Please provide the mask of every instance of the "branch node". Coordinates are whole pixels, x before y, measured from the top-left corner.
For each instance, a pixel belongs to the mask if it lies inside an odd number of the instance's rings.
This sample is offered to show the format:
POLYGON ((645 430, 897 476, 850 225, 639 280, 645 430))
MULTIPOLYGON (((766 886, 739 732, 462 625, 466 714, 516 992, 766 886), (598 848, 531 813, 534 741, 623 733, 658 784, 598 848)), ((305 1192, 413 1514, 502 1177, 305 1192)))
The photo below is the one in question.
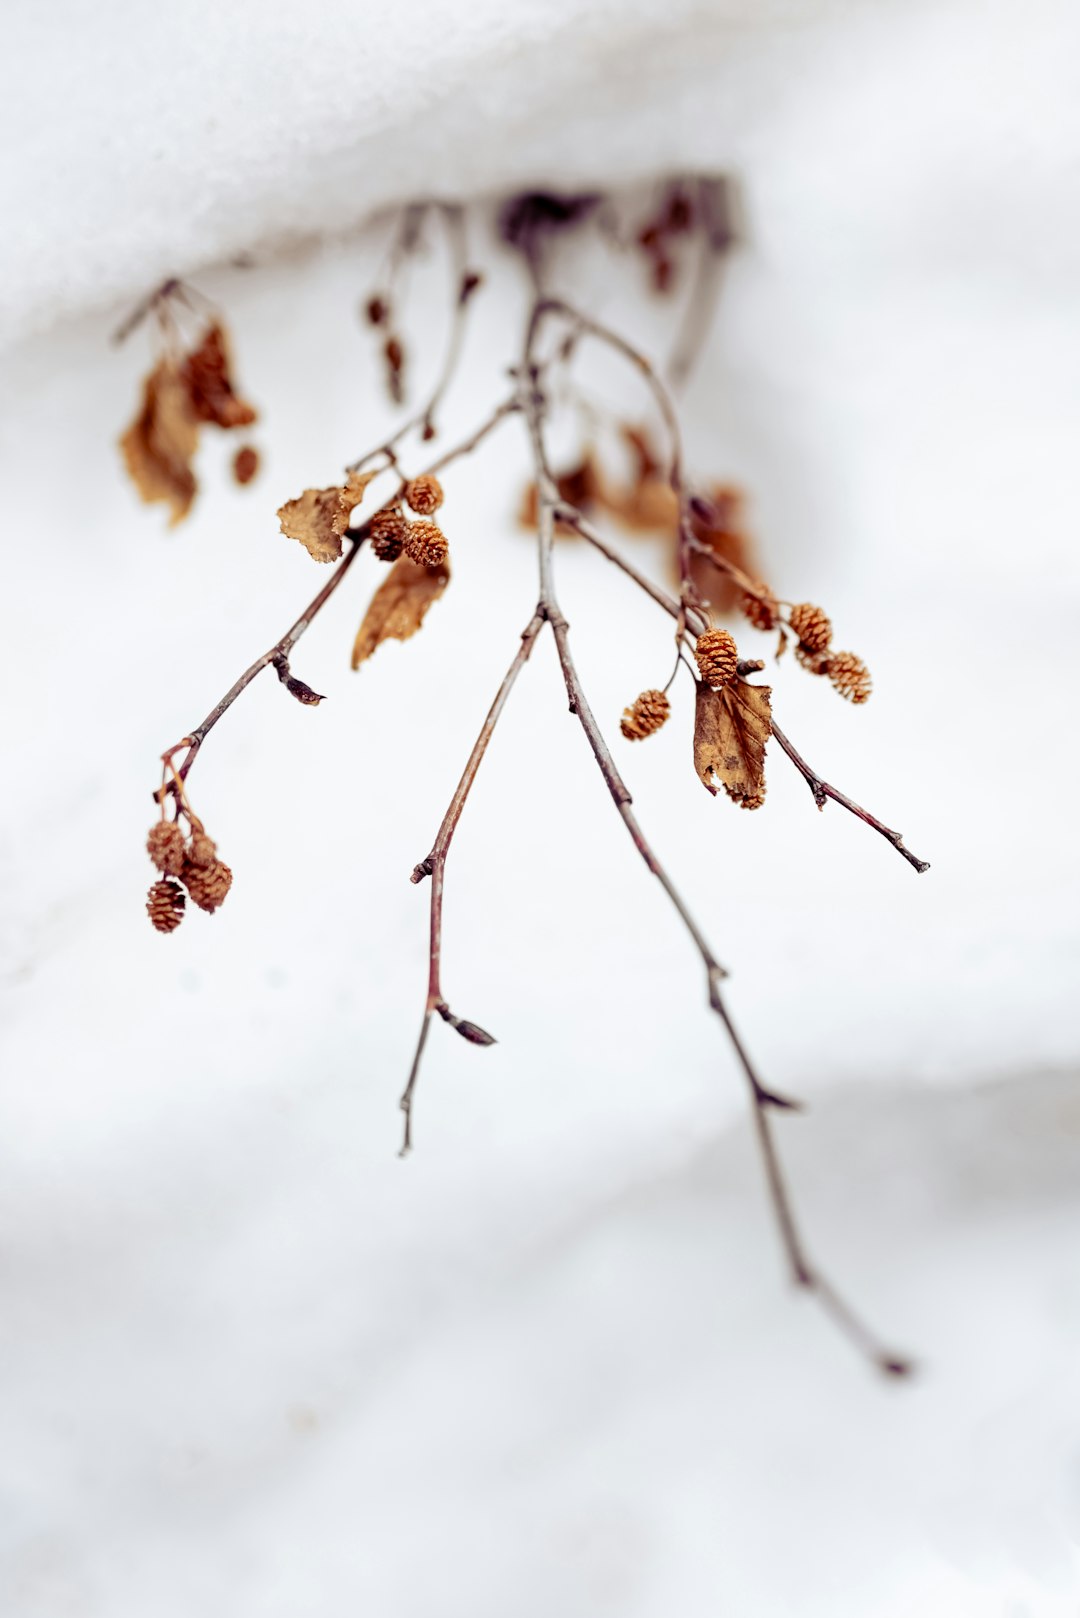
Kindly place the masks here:
POLYGON ((434 856, 430 854, 415 866, 409 879, 413 884, 417 884, 433 874, 434 864, 434 856))

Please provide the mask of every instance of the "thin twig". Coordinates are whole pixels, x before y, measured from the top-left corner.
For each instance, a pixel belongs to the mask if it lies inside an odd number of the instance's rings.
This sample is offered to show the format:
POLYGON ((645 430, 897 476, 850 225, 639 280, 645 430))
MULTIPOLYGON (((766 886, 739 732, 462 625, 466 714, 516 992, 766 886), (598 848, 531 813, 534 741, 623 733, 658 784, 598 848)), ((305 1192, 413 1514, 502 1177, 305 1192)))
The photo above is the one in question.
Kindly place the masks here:
POLYGON ((726 255, 738 238, 732 182, 723 176, 704 176, 697 180, 698 227, 700 234, 698 263, 690 297, 667 369, 669 384, 676 391, 684 385, 707 339, 712 326, 723 278, 726 255))
POLYGON ((446 862, 451 842, 488 745, 513 686, 530 654, 545 621, 538 610, 523 632, 519 648, 499 687, 440 826, 430 853, 414 869, 411 879, 416 884, 428 876, 431 880, 430 900, 428 989, 420 1032, 407 1083, 400 1099, 400 1105, 404 1115, 404 1131, 400 1156, 406 1156, 412 1147, 412 1111, 414 1095, 432 1015, 435 1011, 473 1043, 484 1045, 494 1043, 493 1038, 475 1025, 454 1016, 445 1000, 441 986, 442 920, 446 862))
MULTIPOLYGON (((189 749, 178 774, 181 781, 186 779, 208 734, 243 692, 266 667, 273 665, 280 673, 284 669, 283 683, 302 703, 311 704, 315 694, 302 682, 293 680, 291 686, 288 662, 292 649, 340 585, 359 554, 370 528, 373 513, 357 529, 350 528, 345 535, 352 547, 337 564, 326 583, 286 632, 244 671, 199 725, 190 732, 185 740, 167 751, 169 757, 185 745, 189 749)), ((517 398, 505 401, 465 440, 436 459, 427 470, 436 473, 458 459, 473 452, 504 419, 519 408, 517 398)), ((385 510, 400 498, 401 486, 378 510, 385 510)), ((174 791, 173 783, 168 783, 154 796, 160 799, 161 793, 174 791)))
MULTIPOLYGON (((906 1361, 882 1347, 810 1261, 796 1223, 791 1200, 775 1144, 770 1116, 772 1108, 790 1108, 793 1104, 766 1087, 758 1075, 728 1011, 721 990, 724 971, 645 836, 632 808, 632 800, 590 707, 571 653, 568 624, 557 601, 553 574, 554 528, 561 501, 547 458, 543 435, 544 398, 534 355, 537 332, 544 313, 553 301, 540 299, 535 305, 528 326, 521 377, 522 405, 532 447, 539 507, 538 531, 541 613, 552 626, 570 706, 582 727, 608 791, 645 865, 658 878, 698 951, 705 968, 709 1003, 725 1027, 750 1090, 756 1131, 774 1211, 794 1282, 811 1292, 845 1334, 885 1372, 898 1375, 910 1369, 906 1361)), ((683 609, 673 603, 681 618, 683 609)))
MULTIPOLYGON (((785 734, 774 722, 771 731, 783 751, 803 776, 810 788, 820 810, 830 798, 883 836, 920 874, 930 869, 930 864, 914 855, 904 844, 901 834, 891 829, 845 794, 825 781, 806 763, 785 734)), ((560 500, 556 509, 556 519, 570 526, 595 549, 627 575, 637 586, 677 621, 680 616, 679 602, 666 591, 651 580, 604 540, 577 509, 560 500)), ((693 634, 700 633, 706 621, 689 606, 683 613, 684 621, 693 634)))
POLYGON ((468 274, 464 210, 459 204, 444 204, 442 210, 446 225, 450 259, 452 298, 450 323, 445 352, 437 381, 427 403, 404 423, 383 443, 346 467, 347 472, 355 472, 382 453, 393 465, 397 446, 418 428, 426 439, 434 436, 434 416, 453 380, 460 358, 467 318, 467 310, 479 280, 468 274))
POLYGON ((797 751, 783 731, 773 722, 771 732, 784 752, 807 782, 818 808, 823 810, 826 800, 830 799, 842 806, 885 838, 921 874, 930 869, 930 864, 914 855, 903 843, 902 834, 889 828, 872 814, 818 776, 797 751))

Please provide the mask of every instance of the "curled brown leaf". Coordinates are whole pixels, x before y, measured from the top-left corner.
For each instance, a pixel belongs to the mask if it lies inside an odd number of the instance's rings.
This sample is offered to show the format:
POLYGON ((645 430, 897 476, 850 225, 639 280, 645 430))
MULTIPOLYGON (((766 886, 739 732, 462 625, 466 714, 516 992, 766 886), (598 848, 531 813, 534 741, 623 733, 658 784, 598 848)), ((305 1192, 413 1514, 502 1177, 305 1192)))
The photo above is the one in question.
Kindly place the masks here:
POLYGON ((360 504, 366 487, 376 475, 376 470, 352 475, 346 484, 320 489, 307 489, 298 497, 285 503, 277 512, 282 533, 301 542, 316 561, 325 562, 336 561, 342 555, 342 538, 347 530, 353 509, 360 504))
POLYGON ((187 355, 181 367, 181 376, 189 392, 193 413, 199 421, 213 424, 227 430, 251 424, 257 417, 256 409, 235 392, 230 373, 227 336, 220 323, 215 322, 207 330, 200 344, 187 355))
POLYGON ((191 464, 198 444, 198 425, 187 386, 174 362, 164 357, 145 380, 139 413, 120 441, 128 473, 145 503, 167 502, 171 509, 170 525, 175 525, 188 514, 198 486, 191 464))
POLYGON ((371 601, 357 635, 352 652, 352 668, 357 669, 387 638, 406 640, 419 630, 432 603, 440 597, 449 581, 450 571, 448 562, 429 568, 416 563, 403 555, 393 565, 371 601))
POLYGON ((749 809, 759 808, 765 801, 766 787, 764 769, 766 744, 771 732, 771 689, 738 679, 721 689, 713 689, 701 682, 697 688, 694 745, 695 769, 706 788, 715 795, 718 783, 736 804, 749 809))

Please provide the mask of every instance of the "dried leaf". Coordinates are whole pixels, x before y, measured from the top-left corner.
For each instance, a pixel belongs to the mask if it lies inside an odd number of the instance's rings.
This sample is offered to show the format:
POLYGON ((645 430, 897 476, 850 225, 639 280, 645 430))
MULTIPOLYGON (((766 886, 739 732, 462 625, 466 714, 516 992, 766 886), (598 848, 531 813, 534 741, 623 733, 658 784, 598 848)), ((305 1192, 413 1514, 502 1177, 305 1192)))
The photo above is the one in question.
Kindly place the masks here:
POLYGON ((226 334, 218 322, 209 327, 199 346, 188 354, 181 367, 181 377, 188 389, 194 415, 200 421, 214 424, 226 430, 250 424, 256 420, 257 413, 251 405, 236 394, 229 372, 229 358, 226 334))
POLYGON ((771 733, 771 688, 737 680, 719 690, 700 683, 697 689, 694 746, 695 769, 706 788, 715 795, 718 783, 735 803, 750 810, 764 804, 766 789, 764 769, 766 743, 771 733))
POLYGON ((342 538, 347 530, 353 509, 360 504, 366 487, 376 475, 376 470, 350 476, 348 483, 318 490, 308 489, 300 496, 284 504, 277 512, 282 533, 301 542, 316 561, 325 562, 336 561, 342 554, 342 538))
POLYGON ((449 562, 430 568, 419 565, 405 555, 395 562, 371 601, 357 635, 352 654, 353 670, 370 657, 381 643, 390 638, 406 640, 419 630, 430 605, 441 596, 450 578, 449 562))
POLYGON ((140 412, 120 441, 128 472, 144 502, 166 501, 171 508, 170 526, 186 517, 198 488, 191 464, 197 447, 198 425, 191 403, 189 391, 174 363, 163 358, 145 380, 140 412))

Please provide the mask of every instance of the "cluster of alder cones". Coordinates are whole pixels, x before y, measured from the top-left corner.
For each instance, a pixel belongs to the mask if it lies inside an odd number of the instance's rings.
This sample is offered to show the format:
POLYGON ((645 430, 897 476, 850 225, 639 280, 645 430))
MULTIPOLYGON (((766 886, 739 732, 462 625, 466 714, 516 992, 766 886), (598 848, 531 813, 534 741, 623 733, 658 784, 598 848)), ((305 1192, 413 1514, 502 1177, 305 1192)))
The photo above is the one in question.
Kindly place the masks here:
POLYGON ((161 933, 172 933, 183 920, 188 896, 199 909, 212 913, 222 904, 232 885, 232 871, 217 855, 216 845, 196 818, 190 816, 190 831, 187 836, 179 820, 162 819, 151 827, 147 840, 147 850, 153 863, 162 876, 149 889, 146 908, 153 927, 161 933))
POLYGON ((872 689, 871 675, 863 660, 850 651, 833 652, 831 648, 833 630, 830 619, 821 607, 810 603, 798 603, 790 607, 785 622, 782 606, 764 584, 758 584, 755 593, 745 592, 740 599, 738 608, 755 628, 766 631, 780 629, 780 650, 784 650, 788 631, 795 638, 795 658, 807 672, 827 677, 842 697, 856 705, 868 702, 872 689))

